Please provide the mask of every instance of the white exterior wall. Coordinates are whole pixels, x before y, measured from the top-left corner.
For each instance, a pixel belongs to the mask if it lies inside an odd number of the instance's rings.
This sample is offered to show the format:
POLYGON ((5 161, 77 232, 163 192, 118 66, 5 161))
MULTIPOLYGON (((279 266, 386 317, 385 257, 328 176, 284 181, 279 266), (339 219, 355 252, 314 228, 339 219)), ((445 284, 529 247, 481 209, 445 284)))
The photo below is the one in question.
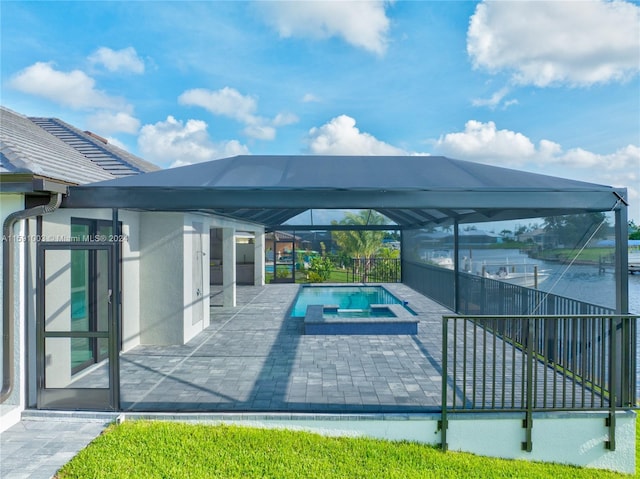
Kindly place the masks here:
POLYGON ((255 259, 254 268, 254 284, 257 286, 261 286, 265 284, 265 239, 264 230, 255 233, 254 248, 255 246, 254 261, 255 259))
POLYGON ((119 219, 122 223, 122 234, 128 239, 122 243, 122 256, 121 260, 122 268, 122 326, 122 348, 125 352, 140 344, 140 283, 140 216, 139 212, 119 211, 119 219))
POLYGON ((210 244, 209 237, 209 222, 207 217, 185 213, 183 220, 184 250, 184 291, 184 315, 183 322, 184 326, 182 340, 183 344, 187 342, 209 325, 210 288, 209 273, 210 275, 209 260, 210 256, 209 251, 210 244), (195 225, 200 225, 200 232, 196 230, 195 225), (195 245, 199 247, 199 251, 195 250, 195 245), (193 237, 199 235, 199 240, 193 237), (197 288, 201 293, 196 294, 197 288))
POLYGON ((449 427, 447 433, 448 450, 471 452, 477 454, 496 457, 561 463, 601 469, 608 469, 631 474, 635 471, 635 428, 636 414, 632 411, 616 413, 616 448, 614 452, 604 448, 609 436, 605 421, 607 414, 602 412, 568 412, 534 413, 532 432, 532 452, 522 451, 521 444, 525 438, 525 431, 522 426, 523 414, 463 414, 449 415, 449 427))
POLYGON ((140 306, 140 338, 142 344, 155 344, 159 345, 182 344, 184 337, 183 331, 184 313, 184 237, 183 233, 184 223, 183 214, 174 213, 145 212, 140 214, 140 289, 141 293, 140 306))
MULTIPOLYGON (((13 377, 13 389, 7 400, 0 405, 0 433, 20 421, 20 413, 25 407, 24 385, 26 380, 23 343, 24 345, 26 320, 21 306, 25 300, 20 288, 15 288, 13 328, 14 326, 13 349, 14 372, 13 377)), ((3 223, 9 214, 24 209, 24 196, 19 194, 0 194, 0 218, 3 223)), ((24 274, 24 266, 21 260, 24 256, 25 242, 14 242, 14 269, 13 280, 15 285, 19 285, 24 274)), ((24 235, 25 230, 21 222, 14 227, 14 235, 24 235)), ((3 357, 2 348, 4 348, 0 340, 0 368, 5 367, 2 363, 3 357)), ((7 245, 7 241, 11 238, 3 238, 2 246, 3 250, 7 245)), ((0 267, 4 258, 0 255, 0 267)), ((0 287, 5 279, 0 278, 0 287)), ((0 301, 4 301, 3 297, 0 301)))
POLYGON ((140 300, 141 340, 143 344, 165 345, 186 343, 209 325, 209 308, 210 302, 209 271, 209 232, 212 220, 209 216, 185 213, 173 213, 145 212, 140 214, 140 244, 141 248, 140 267, 141 301, 140 300), (195 224, 201 224, 200 241, 194 241, 195 224), (200 251, 193 250, 195 244, 199 244, 200 251), (199 263, 201 269, 199 273, 194 270, 199 263), (194 294, 197 289, 201 290, 199 295, 194 294))

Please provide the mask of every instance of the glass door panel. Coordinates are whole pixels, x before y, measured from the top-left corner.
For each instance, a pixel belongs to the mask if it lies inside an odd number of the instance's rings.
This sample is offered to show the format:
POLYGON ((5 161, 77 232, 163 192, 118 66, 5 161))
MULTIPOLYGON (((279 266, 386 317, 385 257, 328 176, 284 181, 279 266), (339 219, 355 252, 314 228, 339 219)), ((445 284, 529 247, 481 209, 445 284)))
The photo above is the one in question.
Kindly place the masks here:
POLYGON ((44 388, 69 388, 109 389, 109 363, 107 359, 90 367, 81 368, 79 372, 74 372, 74 364, 80 364, 86 361, 86 357, 81 353, 90 354, 92 347, 90 338, 75 338, 45 337, 44 350, 45 357, 44 388))
POLYGON ((295 243, 292 241, 275 241, 274 244, 275 253, 274 262, 274 282, 294 282, 295 278, 295 243))

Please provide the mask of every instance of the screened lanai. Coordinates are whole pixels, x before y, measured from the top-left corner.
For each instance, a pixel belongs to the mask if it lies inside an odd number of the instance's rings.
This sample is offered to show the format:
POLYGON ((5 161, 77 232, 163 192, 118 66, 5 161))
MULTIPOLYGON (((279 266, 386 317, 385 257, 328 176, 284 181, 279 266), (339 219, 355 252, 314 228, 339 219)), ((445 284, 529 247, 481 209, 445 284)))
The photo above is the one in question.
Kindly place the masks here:
MULTIPOLYGON (((100 242, 82 241, 40 244, 45 271, 41 286, 40 343, 45 353, 37 359, 46 379, 39 395, 49 394, 49 401, 37 404, 42 408, 114 409, 127 412, 374 414, 437 414, 440 443, 446 448, 448 414, 513 411, 525 415, 512 442, 531 452, 533 413, 594 410, 609 417, 599 425, 613 439, 617 409, 629 409, 635 402, 635 319, 628 314, 626 189, 571 180, 439 157, 423 156, 239 156, 70 188, 60 208, 72 219, 98 215, 113 236, 98 235, 100 242), (375 210, 388 219, 388 224, 362 224, 356 228, 400 231, 401 282, 383 286, 415 312, 418 333, 307 334, 305 318, 293 317, 292 306, 302 286, 295 284, 265 284, 266 233, 336 230, 346 225, 326 224, 311 213, 307 225, 302 219, 309 210, 375 210), (498 235, 480 234, 475 225, 590 215, 600 218, 598 226, 615 245, 605 265, 615 286, 606 305, 595 304, 479 275, 465 267, 466 248, 498 235), (51 315, 58 315, 56 282, 73 296, 73 280, 63 275, 65 249, 85 251, 91 267, 110 264, 109 282, 101 285, 104 308, 109 310, 110 325, 85 332, 48 328, 47 287, 53 300, 51 315), (76 338, 110 345, 102 360, 59 383, 45 384, 50 362, 45 358, 48 347, 73 352, 76 338), (210 289, 195 275, 213 255, 200 238, 209 234, 222 242, 222 307, 208 307, 210 289), (234 237, 255 239, 255 283, 236 289, 234 237), (423 251, 445 244, 451 251, 451 267, 441 267, 425 260, 423 251), (48 255, 62 259, 46 272, 48 255)), ((57 370, 68 369, 68 362, 61 361, 57 370)), ((585 244, 596 240, 590 232, 585 244)), ((605 448, 616 449, 612 439, 605 448)))
MULTIPOLYGON (((63 203, 67 208, 106 208, 154 211, 200 211, 262 225, 269 231, 285 228, 288 220, 310 209, 374 209, 393 221, 400 231, 417 233, 424 228, 449 227, 456 232, 452 246, 456 253, 459 248, 458 227, 466 224, 602 212, 610 212, 615 216, 614 225, 616 243, 615 266, 619 279, 616 286, 616 312, 627 313, 628 293, 625 282, 627 237, 626 189, 584 182, 435 156, 261 156, 240 156, 71 188, 63 203)), ((453 281, 450 299, 445 303, 457 311, 459 283, 453 281)), ((407 251, 415 235, 404 234, 403 250, 407 251)), ((330 225, 313 224, 307 228, 319 230, 330 225)), ((454 270, 460 270, 457 260, 454 270)))

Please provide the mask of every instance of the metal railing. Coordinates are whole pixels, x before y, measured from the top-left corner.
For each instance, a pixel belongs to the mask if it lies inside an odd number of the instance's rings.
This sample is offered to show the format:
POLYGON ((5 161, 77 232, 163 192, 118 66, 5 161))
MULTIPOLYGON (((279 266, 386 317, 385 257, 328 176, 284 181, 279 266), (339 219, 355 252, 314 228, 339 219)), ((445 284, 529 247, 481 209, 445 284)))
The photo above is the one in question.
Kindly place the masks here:
POLYGON ((417 291, 452 310, 455 310, 454 282, 455 274, 453 270, 421 263, 410 261, 403 261, 402 266, 402 282, 417 291))
POLYGON ((401 282, 401 260, 398 258, 351 258, 351 266, 347 271, 347 282, 362 283, 372 282, 381 283, 394 283, 401 282))
POLYGON ((601 315, 616 314, 614 309, 589 303, 502 281, 483 277, 467 273, 459 273, 458 278, 459 283, 458 312, 462 314, 503 315, 601 315))
POLYGON ((453 270, 417 262, 403 261, 403 283, 452 310, 462 314, 491 315, 528 315, 532 314, 543 315, 603 315, 616 314, 614 309, 601 306, 501 281, 459 271, 457 278, 457 299, 454 284, 457 276, 453 270))
POLYGON ((532 412, 544 411, 604 410, 609 412, 607 423, 609 430, 608 448, 615 449, 615 410, 634 408, 636 380, 636 326, 638 315, 580 314, 576 315, 492 316, 444 316, 442 326, 443 339, 442 378, 442 446, 446 449, 447 413, 512 411, 525 413, 526 438, 522 448, 531 452, 532 412))

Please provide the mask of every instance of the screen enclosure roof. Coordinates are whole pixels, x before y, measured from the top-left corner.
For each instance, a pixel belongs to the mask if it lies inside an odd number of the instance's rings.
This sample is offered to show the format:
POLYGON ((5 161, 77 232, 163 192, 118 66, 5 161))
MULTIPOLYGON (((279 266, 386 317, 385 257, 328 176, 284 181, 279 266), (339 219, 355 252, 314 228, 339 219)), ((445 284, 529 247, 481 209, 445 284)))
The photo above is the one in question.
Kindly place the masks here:
POLYGON ((244 155, 89 184, 71 188, 62 206, 73 208, 119 208, 158 211, 202 211, 262 224, 271 229, 282 225, 289 219, 309 209, 375 209, 392 220, 401 228, 415 228, 429 225, 449 224, 455 220, 464 223, 509 220, 611 210, 618 207, 627 194, 624 189, 435 156, 272 156, 244 155))

